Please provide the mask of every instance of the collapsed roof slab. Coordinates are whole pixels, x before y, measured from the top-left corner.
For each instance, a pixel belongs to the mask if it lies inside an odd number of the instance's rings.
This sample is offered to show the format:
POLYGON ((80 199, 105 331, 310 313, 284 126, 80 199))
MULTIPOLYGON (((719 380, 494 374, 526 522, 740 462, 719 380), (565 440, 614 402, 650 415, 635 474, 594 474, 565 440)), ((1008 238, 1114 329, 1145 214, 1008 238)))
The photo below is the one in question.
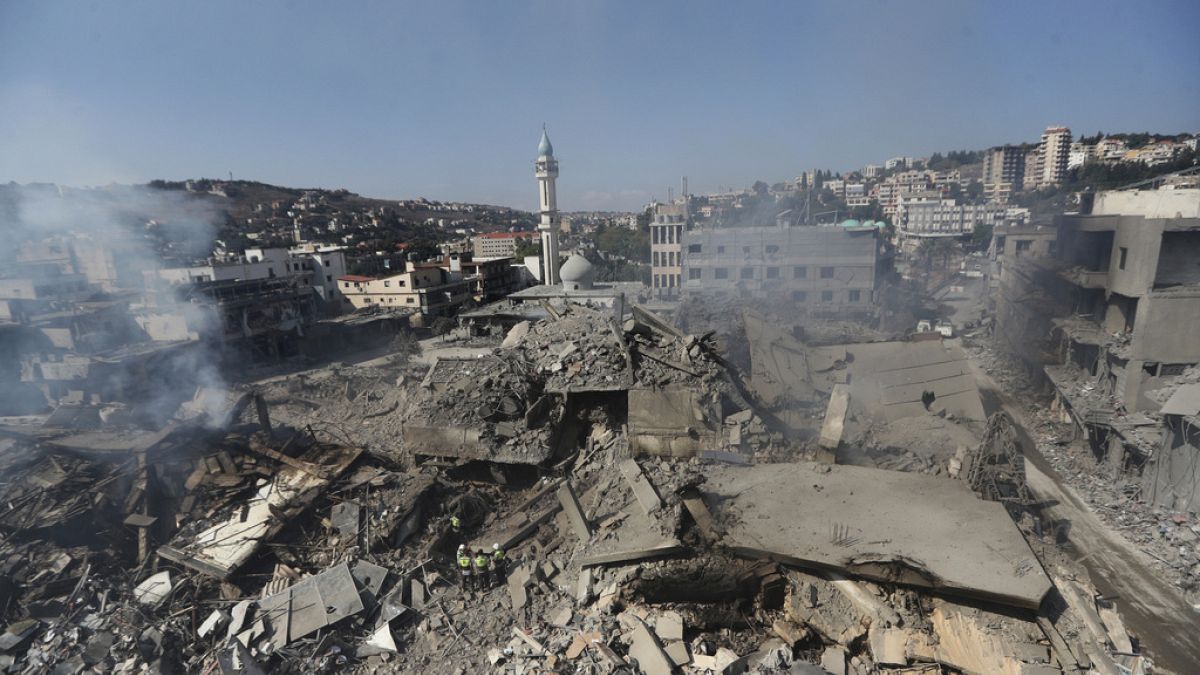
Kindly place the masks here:
POLYGON ((926 415, 930 409, 942 409, 961 418, 982 421, 986 419, 981 397, 965 354, 956 342, 938 340, 849 344, 809 349, 809 358, 814 360, 837 360, 836 367, 818 376, 817 385, 830 391, 837 383, 848 382, 854 409, 875 420, 891 422, 901 418, 926 415), (932 395, 932 400, 926 408, 927 392, 932 395))
POLYGON ((770 559, 794 567, 836 571, 861 578, 933 589, 948 595, 964 596, 1027 609, 1037 609, 1052 583, 1001 503, 981 501, 962 482, 929 476, 861 467, 804 463, 754 465, 750 467, 710 466, 702 493, 709 508, 725 530, 723 544, 741 556, 770 559))

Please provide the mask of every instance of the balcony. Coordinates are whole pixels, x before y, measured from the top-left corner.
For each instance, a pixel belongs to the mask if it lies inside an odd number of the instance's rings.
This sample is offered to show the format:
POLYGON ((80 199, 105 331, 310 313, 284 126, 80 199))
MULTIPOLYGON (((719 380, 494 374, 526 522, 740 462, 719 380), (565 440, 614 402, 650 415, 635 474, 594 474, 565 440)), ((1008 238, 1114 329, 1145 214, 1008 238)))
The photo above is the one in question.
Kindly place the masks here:
POLYGON ((1089 289, 1105 289, 1107 286, 1107 270, 1103 271, 1090 270, 1082 267, 1074 267, 1063 269, 1058 272, 1059 277, 1075 285, 1089 289))

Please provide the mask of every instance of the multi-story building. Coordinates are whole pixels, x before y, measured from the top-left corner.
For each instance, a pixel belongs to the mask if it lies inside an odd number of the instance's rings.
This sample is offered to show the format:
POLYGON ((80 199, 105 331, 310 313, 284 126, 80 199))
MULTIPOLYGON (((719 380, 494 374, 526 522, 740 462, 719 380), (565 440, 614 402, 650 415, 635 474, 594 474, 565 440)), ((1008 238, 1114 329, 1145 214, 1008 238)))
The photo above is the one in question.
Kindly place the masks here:
POLYGON ((682 239, 690 224, 688 199, 686 197, 669 204, 655 204, 650 224, 651 246, 651 292, 654 297, 664 298, 679 296, 682 279, 683 257, 682 239))
POLYGON ((1068 169, 1077 168, 1096 158, 1097 145, 1093 144, 1088 144, 1081 141, 1076 141, 1071 144, 1067 165, 1068 169))
POLYGON ((1128 149, 1126 142, 1122 139, 1112 138, 1103 138, 1097 142, 1095 151, 1097 158, 1104 160, 1117 160, 1122 158, 1124 154, 1128 149))
POLYGON ((514 257, 519 244, 538 240, 539 235, 537 232, 502 232, 479 234, 472 239, 474 258, 509 258, 514 257))
POLYGON ((903 202, 899 207, 897 220, 898 230, 903 238, 954 237, 969 235, 980 225, 998 225, 1005 222, 1007 209, 1004 205, 994 203, 976 204, 958 204, 955 199, 923 199, 903 202))
POLYGON ((1033 190, 1039 188, 1039 183, 1042 163, 1041 158, 1041 153, 1039 148, 1035 148, 1030 150, 1026 151, 1024 158, 1024 174, 1022 180, 1022 190, 1033 190))
POLYGON ((357 275, 345 275, 338 279, 341 293, 347 306, 356 309, 367 307, 406 308, 418 309, 422 315, 427 317, 451 315, 464 303, 472 298, 470 285, 462 276, 437 266, 421 267, 409 262, 404 272, 384 277, 372 277, 357 275))
POLYGON ((510 258, 484 258, 476 259, 469 253, 444 254, 440 260, 434 262, 416 263, 415 267, 420 268, 439 267, 455 275, 460 276, 468 283, 472 297, 478 304, 501 299, 525 287, 525 279, 520 271, 521 267, 514 264, 514 260, 510 258))
POLYGON ((248 248, 241 255, 224 258, 212 258, 202 264, 183 267, 159 269, 148 273, 151 285, 155 279, 173 285, 219 281, 245 281, 280 278, 295 279, 298 284, 313 288, 326 313, 338 313, 344 308, 336 279, 346 273, 345 248, 312 244, 304 244, 291 249, 277 248, 248 248))
POLYGON ((1055 186, 1061 184, 1066 177, 1072 136, 1068 127, 1049 127, 1043 132, 1038 150, 1038 177, 1037 184, 1041 187, 1055 186))
POLYGON ((1160 378, 1200 362, 1200 341, 1196 341, 1193 328, 1200 324, 1200 270, 1194 262, 1200 257, 1200 189, 1162 190, 1098 192, 1088 213, 1062 215, 1057 221, 1057 241, 1052 259, 1026 256, 1004 262, 997 316, 997 331, 1017 354, 1043 355, 1048 377, 1060 388, 1065 404, 1083 418, 1091 412, 1096 419, 1118 408, 1131 412, 1155 406, 1145 394, 1158 385, 1160 378), (1095 378, 1094 386, 1083 388, 1071 385, 1081 378, 1095 378), (1081 391, 1090 393, 1086 401, 1078 398, 1081 391), (1056 329, 1047 331, 1047 321, 1056 329))
POLYGON ((792 304, 806 311, 835 313, 872 312, 875 290, 884 265, 890 263, 891 256, 883 254, 883 242, 878 230, 872 227, 843 228, 834 226, 759 227, 684 230, 683 291, 688 294, 751 298, 792 304))
POLYGON ((989 199, 1004 202, 1012 193, 1022 191, 1025 171, 1025 154, 1019 146, 1006 145, 991 148, 984 153, 982 182, 984 186, 985 194, 989 199))
POLYGON ((892 158, 885 161, 884 166, 885 170, 893 170, 899 168, 909 168, 912 164, 912 158, 901 156, 892 158))

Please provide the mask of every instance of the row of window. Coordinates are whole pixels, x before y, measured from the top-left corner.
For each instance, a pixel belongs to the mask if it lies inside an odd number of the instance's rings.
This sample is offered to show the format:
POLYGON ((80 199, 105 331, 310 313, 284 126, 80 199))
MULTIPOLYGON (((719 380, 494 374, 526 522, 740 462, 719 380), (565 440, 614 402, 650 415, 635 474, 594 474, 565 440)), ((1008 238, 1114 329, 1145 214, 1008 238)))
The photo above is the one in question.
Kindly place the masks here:
POLYGON ((653 288, 674 288, 680 285, 680 276, 672 274, 654 274, 652 282, 653 288))
POLYGON ((651 226, 652 240, 652 244, 673 244, 681 242, 683 226, 678 224, 677 226, 651 226))
MULTIPOLYGON (((781 279, 781 268, 776 266, 764 267, 764 279, 781 279)), ((722 267, 713 267, 713 279, 730 279, 730 268, 722 267)), ((804 266, 792 267, 792 279, 808 279, 808 268, 804 266)), ((738 274, 740 279, 756 279, 755 267, 744 267, 739 269, 738 274)), ((819 279, 832 279, 835 275, 835 267, 820 267, 819 272, 819 279)), ((690 281, 702 279, 703 268, 692 267, 688 271, 690 281)))
MULTIPOLYGON (((770 255, 779 253, 780 249, 779 245, 766 245, 764 248, 764 253, 770 255)), ((703 244, 690 244, 688 247, 688 253, 703 253, 703 244)), ((715 247, 718 255, 726 253, 726 245, 719 245, 715 247)), ((741 246, 742 253, 747 255, 751 254, 752 246, 741 246)))
POLYGON ((652 254, 652 263, 654 267, 665 266, 672 267, 682 263, 682 254, 672 251, 663 252, 655 251, 652 254))

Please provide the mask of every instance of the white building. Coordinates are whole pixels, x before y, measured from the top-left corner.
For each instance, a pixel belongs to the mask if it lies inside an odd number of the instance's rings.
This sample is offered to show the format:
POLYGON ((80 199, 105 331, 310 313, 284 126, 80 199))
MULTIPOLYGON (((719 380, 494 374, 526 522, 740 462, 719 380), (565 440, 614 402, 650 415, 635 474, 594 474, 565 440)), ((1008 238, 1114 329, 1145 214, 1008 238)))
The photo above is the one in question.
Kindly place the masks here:
POLYGON ((313 287, 318 296, 327 303, 327 309, 334 314, 342 310, 343 303, 336 279, 346 274, 345 248, 308 243, 291 249, 275 248, 247 248, 241 256, 224 259, 210 259, 203 264, 184 267, 159 269, 148 273, 158 280, 170 284, 184 284, 200 282, 268 279, 273 278, 294 278, 302 285, 313 287))

